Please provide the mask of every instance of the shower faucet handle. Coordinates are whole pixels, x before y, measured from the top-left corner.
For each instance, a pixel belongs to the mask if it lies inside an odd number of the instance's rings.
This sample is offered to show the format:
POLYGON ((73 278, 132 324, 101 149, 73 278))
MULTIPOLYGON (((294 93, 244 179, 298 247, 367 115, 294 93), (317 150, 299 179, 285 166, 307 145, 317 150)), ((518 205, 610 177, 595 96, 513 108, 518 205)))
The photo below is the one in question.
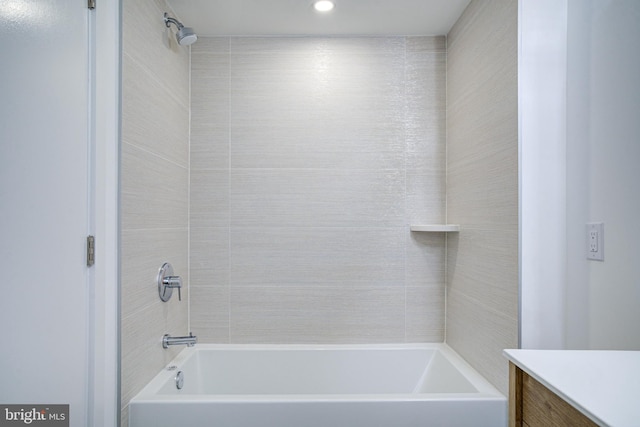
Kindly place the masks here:
POLYGON ((158 273, 157 280, 159 297, 163 302, 167 302, 172 296, 173 289, 178 288, 178 293, 179 301, 181 301, 181 294, 182 280, 180 276, 174 275, 173 268, 170 263, 164 263, 161 267, 158 273))
POLYGON ((181 301, 181 294, 182 280, 180 276, 167 276, 163 278, 163 283, 166 288, 168 288, 172 289, 176 288, 178 289, 178 293, 179 301, 181 301))

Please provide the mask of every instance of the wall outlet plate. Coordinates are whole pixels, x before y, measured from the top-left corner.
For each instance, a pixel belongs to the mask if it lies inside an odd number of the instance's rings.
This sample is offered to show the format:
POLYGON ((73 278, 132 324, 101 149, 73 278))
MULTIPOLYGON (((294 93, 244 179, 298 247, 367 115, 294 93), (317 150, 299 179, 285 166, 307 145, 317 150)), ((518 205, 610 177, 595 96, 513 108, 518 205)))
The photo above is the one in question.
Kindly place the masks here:
POLYGON ((591 260, 604 261, 604 223, 588 223, 587 226, 587 236, 586 234, 587 245, 586 249, 587 253, 587 259, 591 260))

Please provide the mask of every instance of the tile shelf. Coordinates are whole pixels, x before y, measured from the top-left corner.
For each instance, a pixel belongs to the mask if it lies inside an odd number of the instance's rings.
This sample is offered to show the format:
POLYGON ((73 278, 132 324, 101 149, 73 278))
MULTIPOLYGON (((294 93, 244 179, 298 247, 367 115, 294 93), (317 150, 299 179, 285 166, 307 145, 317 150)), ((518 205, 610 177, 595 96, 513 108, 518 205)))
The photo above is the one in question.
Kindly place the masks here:
POLYGON ((410 230, 416 232, 459 232, 460 226, 456 224, 429 224, 427 225, 410 225, 410 230))

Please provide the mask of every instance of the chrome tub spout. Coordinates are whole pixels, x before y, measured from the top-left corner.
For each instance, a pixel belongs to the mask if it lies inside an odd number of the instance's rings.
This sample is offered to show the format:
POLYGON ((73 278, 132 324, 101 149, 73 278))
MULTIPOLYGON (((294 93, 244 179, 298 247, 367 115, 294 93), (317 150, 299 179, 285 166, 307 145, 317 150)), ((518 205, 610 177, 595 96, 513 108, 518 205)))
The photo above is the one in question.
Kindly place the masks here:
POLYGON ((190 332, 189 336, 176 337, 172 337, 167 334, 164 335, 162 341, 162 345, 165 349, 173 345, 186 345, 189 347, 193 347, 197 342, 197 337, 190 332))

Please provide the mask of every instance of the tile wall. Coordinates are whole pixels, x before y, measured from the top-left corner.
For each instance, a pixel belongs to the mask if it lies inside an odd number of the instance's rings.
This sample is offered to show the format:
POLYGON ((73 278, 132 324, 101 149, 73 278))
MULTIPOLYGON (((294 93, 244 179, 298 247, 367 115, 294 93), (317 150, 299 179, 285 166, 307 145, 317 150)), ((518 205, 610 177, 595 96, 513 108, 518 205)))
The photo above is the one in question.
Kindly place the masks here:
POLYGON ((192 47, 190 198, 190 327, 202 342, 263 343, 355 343, 444 341, 444 235, 409 233, 410 223, 439 223, 445 220, 445 95, 446 48, 445 37, 331 38, 201 38, 192 47))
POLYGON ((461 232, 448 238, 447 267, 447 343, 504 393, 508 390, 508 367, 501 350, 518 347, 518 173, 517 0, 473 0, 448 35, 447 106, 447 204, 449 222, 461 225, 461 232))
POLYGON ((187 291, 183 289, 183 302, 178 302, 177 296, 164 304, 158 297, 156 277, 159 267, 165 262, 171 262, 176 274, 182 276, 186 285, 188 278, 188 158, 189 124, 189 50, 178 46, 172 34, 164 25, 163 13, 169 10, 162 0, 122 1, 123 14, 122 95, 121 192, 121 365, 122 425, 127 427, 128 401, 172 359, 181 348, 161 349, 161 338, 164 334, 183 335, 187 332, 187 291))
POLYGON ((162 334, 188 332, 187 301, 163 303, 156 297, 155 276, 160 265, 168 260, 190 285, 190 326, 201 342, 264 343, 351 343, 444 341, 445 337, 445 269, 448 276, 446 312, 446 340, 493 383, 506 392, 506 373, 500 349, 517 346, 517 156, 516 1, 473 1, 445 41, 444 37, 335 38, 201 38, 192 48, 190 92, 188 49, 179 48, 160 19, 167 6, 160 0, 123 3, 123 96, 121 204, 122 385, 123 423, 126 427, 127 403, 179 350, 162 351, 159 344, 162 334), (445 222, 448 208, 448 222, 462 224, 459 236, 408 232, 409 224, 445 222))

